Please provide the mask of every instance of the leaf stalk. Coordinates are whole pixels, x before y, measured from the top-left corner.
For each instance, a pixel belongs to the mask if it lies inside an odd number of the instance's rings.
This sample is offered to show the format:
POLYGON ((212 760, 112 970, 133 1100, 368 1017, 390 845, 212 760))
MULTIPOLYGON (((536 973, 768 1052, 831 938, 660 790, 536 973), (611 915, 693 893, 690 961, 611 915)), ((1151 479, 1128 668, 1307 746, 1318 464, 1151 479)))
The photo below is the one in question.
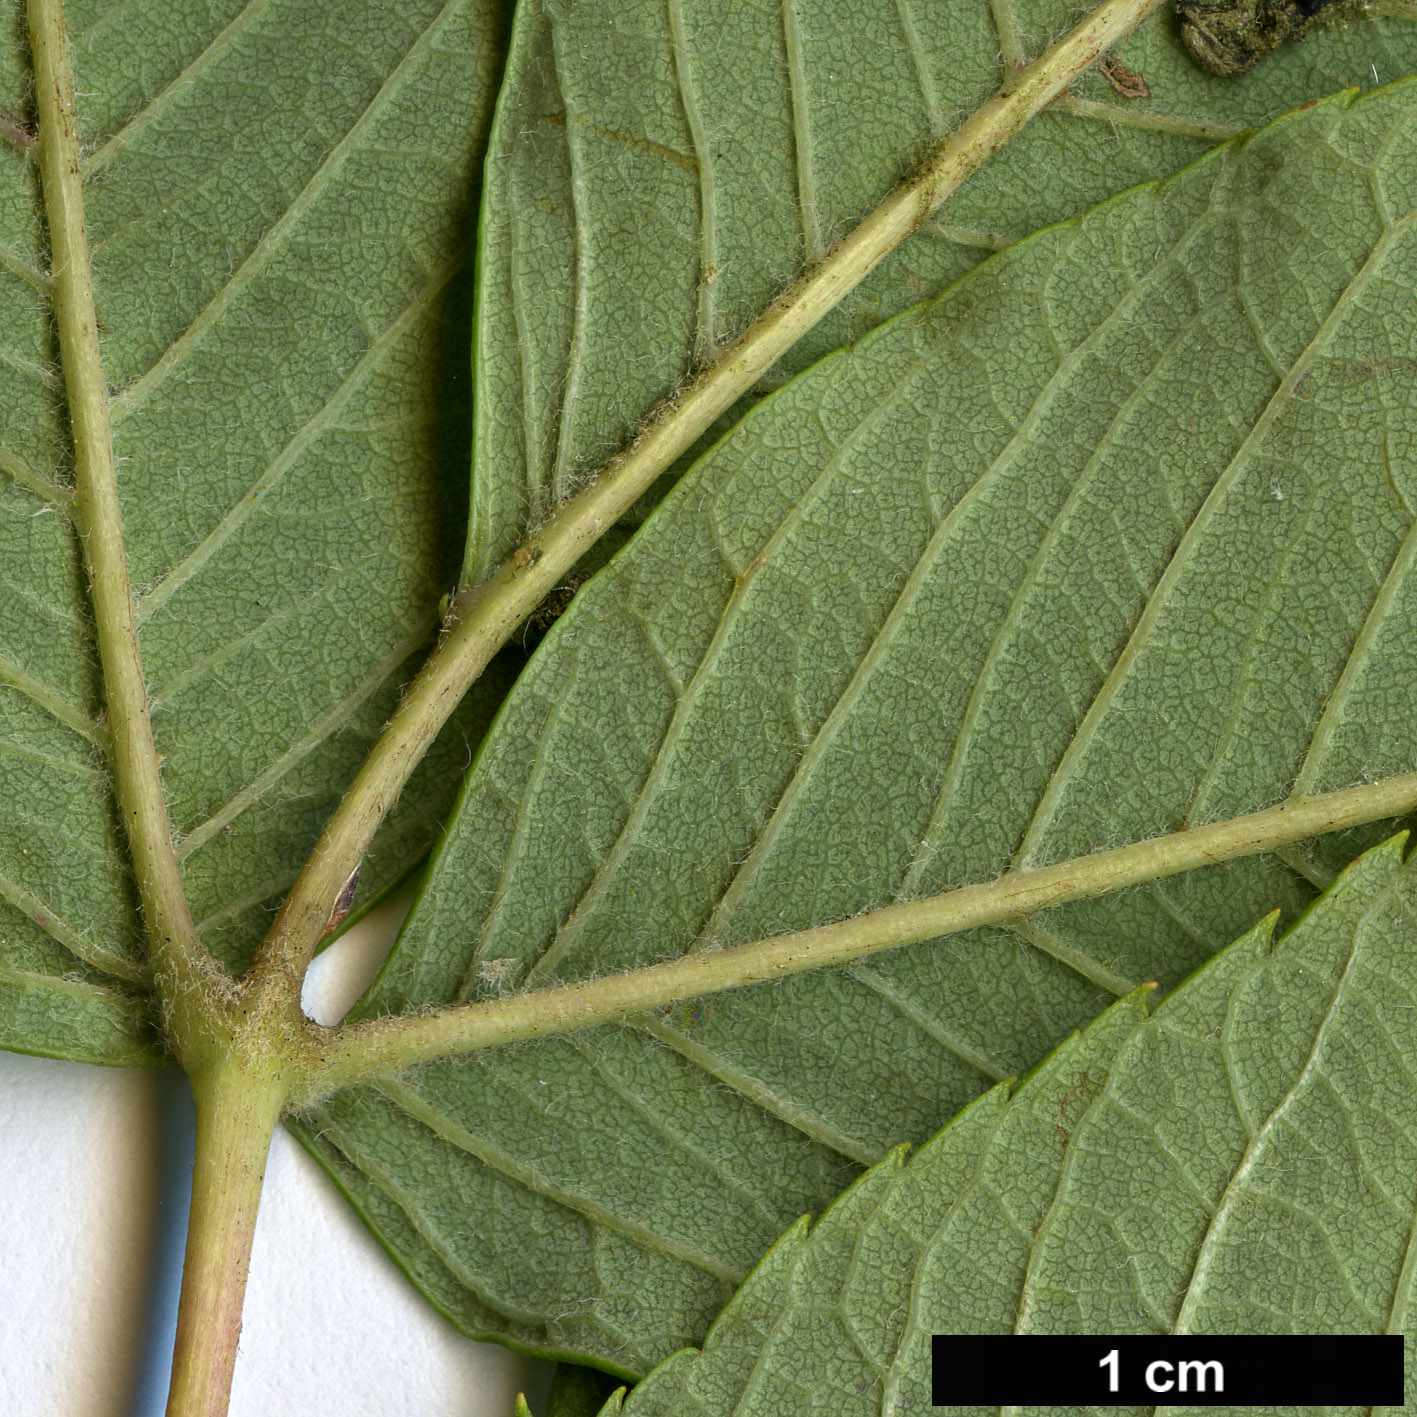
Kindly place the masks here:
POLYGON ((224 1417, 228 1408, 262 1182, 274 1129, 288 1096, 279 1072, 250 1067, 233 1052, 211 1069, 200 1069, 191 1076, 197 1117, 193 1187, 167 1412, 168 1417, 224 1417))

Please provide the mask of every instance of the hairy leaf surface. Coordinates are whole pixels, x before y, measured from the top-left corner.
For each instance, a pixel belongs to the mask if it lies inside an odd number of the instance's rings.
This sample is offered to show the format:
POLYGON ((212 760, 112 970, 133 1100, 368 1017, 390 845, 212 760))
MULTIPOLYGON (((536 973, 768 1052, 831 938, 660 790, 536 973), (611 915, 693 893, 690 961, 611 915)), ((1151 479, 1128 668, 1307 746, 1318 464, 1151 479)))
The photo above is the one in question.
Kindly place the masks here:
MULTIPOLYGON (((82 109, 88 215, 127 535, 164 780, 194 912, 208 946, 240 967, 432 634, 438 597, 455 576, 467 451, 468 249, 480 151, 502 58, 502 0, 420 0, 393 9, 375 0, 333 7, 301 0, 195 1, 154 8, 140 25, 130 5, 80 2, 68 9, 82 109)), ((146 1053, 140 934, 109 794, 95 661, 76 546, 67 511, 64 416, 47 311, 43 224, 27 155, 0 149, 0 712, 0 1044, 114 1063, 146 1053)), ((427 766, 366 866, 366 894, 403 873, 426 848, 505 675, 493 675, 427 766)), ((6 47, 1 105, 22 114, 28 79, 21 50, 6 47)))
MULTIPOLYGON (((1006 0, 945 4, 915 0, 697 0, 628 5, 619 0, 534 0, 519 7, 507 77, 489 150, 480 259, 473 517, 464 580, 472 584, 511 551, 527 522, 573 490, 679 379, 734 338, 771 297, 865 214, 930 146, 1077 18, 1069 0, 1006 0)), ((1149 86, 1150 97, 1125 99, 1096 71, 1030 124, 885 265, 783 359, 772 384, 944 287, 995 248, 1136 184, 1170 174, 1220 137, 1340 88, 1403 76, 1417 67, 1417 26, 1369 20, 1281 50, 1240 83, 1204 74, 1181 49, 1170 9, 1156 12, 1114 57, 1149 86)))
MULTIPOLYGON (((598 975, 802 926, 1299 796, 1413 767, 1408 699, 1417 621, 1417 411, 1410 397, 1417 273, 1417 84, 1295 112, 1181 173, 1024 242, 766 399, 683 478, 632 545, 576 597, 519 682, 474 766, 423 897, 363 1012, 368 1015, 598 975)), ((1272 907, 1304 908, 1324 870, 1297 856, 1253 859, 1019 922, 680 1007, 635 1027, 606 1027, 415 1072, 338 1096, 311 1116, 306 1136, 415 1280, 463 1325, 634 1372, 693 1337, 782 1227, 902 1140, 918 1139, 1146 979, 1175 983, 1272 907), (468 1214, 500 1216, 495 1230, 467 1227, 468 1214)))
POLYGON ((908 1160, 902 1147, 871 1170, 812 1227, 803 1219, 776 1244, 715 1324, 700 1354, 680 1353, 647 1377, 624 1404, 612 1397, 601 1417, 777 1417, 863 1417, 930 1410, 931 1334, 1413 1334, 1411 1238, 1417 1215, 1417 1041, 1411 1004, 1417 989, 1417 869, 1402 862, 1400 837, 1363 856, 1276 947, 1269 919, 1222 952, 1148 1017, 1139 996, 1120 1001, 1060 1049, 1019 1088, 995 1087, 908 1160))

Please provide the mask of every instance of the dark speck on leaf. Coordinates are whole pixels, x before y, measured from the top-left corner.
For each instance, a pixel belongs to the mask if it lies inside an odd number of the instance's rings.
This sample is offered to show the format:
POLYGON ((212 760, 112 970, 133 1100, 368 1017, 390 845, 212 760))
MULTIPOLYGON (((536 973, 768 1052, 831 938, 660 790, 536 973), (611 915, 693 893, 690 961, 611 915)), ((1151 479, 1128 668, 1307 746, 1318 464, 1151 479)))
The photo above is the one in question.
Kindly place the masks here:
POLYGON ((577 591, 584 582, 585 577, 572 572, 565 581, 549 592, 538 608, 528 618, 522 643, 538 642, 569 606, 577 591))
POLYGON ((1236 76, 1249 72, 1264 56, 1286 40, 1302 38, 1317 17, 1330 18, 1339 8, 1350 8, 1346 0, 1176 0, 1182 40, 1189 54, 1201 67, 1221 76, 1236 76))

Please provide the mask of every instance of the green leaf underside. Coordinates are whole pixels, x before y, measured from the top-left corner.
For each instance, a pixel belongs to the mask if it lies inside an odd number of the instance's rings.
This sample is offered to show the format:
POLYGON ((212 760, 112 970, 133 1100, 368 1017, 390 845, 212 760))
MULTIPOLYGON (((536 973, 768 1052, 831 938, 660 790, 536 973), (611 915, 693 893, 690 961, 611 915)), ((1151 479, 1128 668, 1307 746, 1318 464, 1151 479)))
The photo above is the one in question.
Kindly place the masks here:
MULTIPOLYGON (((610 1399, 601 1417, 777 1417, 849 1417, 930 1410, 930 1334, 1063 1333, 1415 1333, 1413 1239, 1417 1207, 1417 1036, 1412 1025, 1417 982, 1417 868, 1402 863, 1400 837, 1363 856, 1276 947, 1267 920, 1220 954, 1149 1016, 1139 996, 1127 997, 1066 1043, 1015 1091, 1008 1083, 989 1091, 908 1161, 902 1148, 871 1170, 811 1228, 803 1220, 782 1237, 714 1325, 701 1353, 681 1352, 649 1376, 623 1405, 610 1399)), ((952 1414, 998 1411, 954 1405, 952 1414)))
MULTIPOLYGON (((457 576, 468 447, 469 248, 481 153, 503 56, 503 0, 419 0, 393 9, 377 0, 331 7, 308 0, 188 0, 151 10, 113 2, 68 6, 85 144, 88 215, 127 535, 158 744, 192 908, 208 945, 239 968, 432 638, 438 598, 457 576)), ((11 148, 0 150, 0 770, 0 1045, 121 1063, 140 1045, 128 1019, 144 983, 139 930, 104 769, 97 678, 76 546, 58 487, 67 480, 62 403, 44 296, 42 232, 29 160, 11 148), (57 996, 71 1021, 64 1029, 44 1021, 57 996), (78 1022, 77 981, 92 989, 78 1022)), ((509 674, 504 666, 468 701, 375 848, 361 881, 373 893, 425 853, 509 674)), ((28 76, 22 51, 6 50, 0 106, 22 112, 28 76)))
MULTIPOLYGON (((362 1013, 370 1015, 615 971, 712 943, 752 939, 1051 860, 1412 768, 1407 705, 1414 637, 1414 321, 1417 84, 1292 113, 1249 141, 1027 241, 766 400, 683 479, 628 550, 581 592, 528 667, 479 756, 419 904, 362 1013)), ((925 1137, 991 1084, 1022 1071, 1113 998, 1152 978, 1172 985, 1273 907, 1302 910, 1315 888, 1275 857, 1259 857, 1019 922, 676 1008, 641 1029, 606 1026, 341 1093, 309 1117, 304 1135, 416 1283, 464 1327, 633 1372, 694 1338, 777 1233, 898 1142, 925 1137)))
MULTIPOLYGON (((675 0, 627 6, 622 0, 530 0, 520 8, 489 152, 480 248, 474 505, 464 582, 475 583, 513 549, 527 521, 574 490, 682 376, 739 332, 779 289, 869 210, 927 147, 996 90, 1020 42, 1030 58, 1077 19, 1070 0, 946 4, 916 0, 675 0)), ((1169 6, 1118 48, 1121 60, 1148 81, 1151 98, 1126 101, 1096 72, 1074 84, 1071 95, 1095 105, 1084 114, 1055 107, 1032 122, 863 286, 786 355, 775 377, 796 372, 955 280, 996 246, 1078 213, 1118 191, 1172 173, 1222 135, 1349 85, 1393 79, 1417 69, 1417 25, 1369 20, 1281 50, 1239 83, 1205 74, 1183 53, 1169 6)))

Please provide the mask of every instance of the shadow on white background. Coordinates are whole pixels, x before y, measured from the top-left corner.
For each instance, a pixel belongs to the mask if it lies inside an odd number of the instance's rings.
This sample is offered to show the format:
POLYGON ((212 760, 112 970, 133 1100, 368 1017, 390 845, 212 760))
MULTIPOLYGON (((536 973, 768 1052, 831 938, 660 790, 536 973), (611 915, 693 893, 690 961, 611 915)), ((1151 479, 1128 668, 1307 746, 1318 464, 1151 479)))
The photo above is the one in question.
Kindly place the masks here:
MULTIPOLYGON (((18 1417, 161 1417, 165 1402, 189 1194, 193 1131, 191 1096, 180 1072, 99 1068, 0 1052, 0 1412, 18 1417)), ((268 1163, 229 1417, 510 1417, 518 1390, 541 1396, 548 1372, 503 1348, 469 1342, 433 1311, 379 1247, 316 1164, 279 1128, 268 1163)), ((382 906, 317 960, 306 983, 305 1008, 322 1023, 342 1017, 381 961, 408 901, 382 906)))

